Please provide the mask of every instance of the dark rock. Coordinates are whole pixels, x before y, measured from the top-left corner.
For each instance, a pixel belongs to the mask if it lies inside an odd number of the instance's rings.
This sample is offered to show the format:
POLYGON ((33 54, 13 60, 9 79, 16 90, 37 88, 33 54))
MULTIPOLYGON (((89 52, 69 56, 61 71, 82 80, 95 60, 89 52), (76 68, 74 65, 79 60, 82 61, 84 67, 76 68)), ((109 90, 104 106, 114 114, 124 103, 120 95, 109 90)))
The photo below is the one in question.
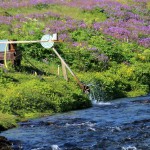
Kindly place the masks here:
POLYGON ((64 146, 68 148, 70 147, 74 147, 78 146, 74 143, 65 143, 64 146))
POLYGON ((147 100, 137 100, 131 102, 137 103, 148 104, 150 104, 150 100, 149 99, 147 100))
POLYGON ((141 124, 145 123, 149 123, 150 121, 150 119, 144 119, 142 120, 137 120, 132 123, 134 124, 138 124, 143 123, 141 124))
POLYGON ((4 127, 0 125, 0 132, 3 131, 4 131, 7 129, 5 128, 4 127))
POLYGON ((5 127, 1 125, 0 126, 0 132, 5 131, 12 128, 17 127, 14 125, 10 125, 9 127, 5 127))
POLYGON ((11 142, 7 140, 8 139, 2 136, 0 136, 0 150, 13 150, 11 146, 13 144, 11 142))

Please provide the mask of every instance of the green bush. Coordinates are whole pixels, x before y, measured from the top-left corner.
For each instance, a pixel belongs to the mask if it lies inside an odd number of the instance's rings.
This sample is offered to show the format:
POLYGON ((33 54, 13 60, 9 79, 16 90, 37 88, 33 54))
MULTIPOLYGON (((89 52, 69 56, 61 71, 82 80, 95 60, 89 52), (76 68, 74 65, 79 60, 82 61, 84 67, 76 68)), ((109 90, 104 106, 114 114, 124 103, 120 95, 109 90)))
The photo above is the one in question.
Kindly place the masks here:
POLYGON ((18 119, 14 116, 6 113, 2 113, 0 110, 0 131, 5 130, 9 128, 11 128, 17 126, 16 120, 18 119))
POLYGON ((59 112, 66 111, 74 109, 84 108, 90 106, 90 101, 89 101, 87 96, 83 95, 81 90, 76 87, 76 85, 72 83, 68 83, 56 77, 50 77, 49 79, 41 80, 30 75, 27 79, 19 83, 12 83, 14 84, 9 83, 7 84, 7 88, 1 89, 1 93, 0 108, 1 111, 6 113, 6 112, 19 115, 20 116, 24 116, 26 112, 27 113, 31 113, 40 112, 42 113, 47 112, 59 112), (75 102, 78 101, 80 102, 75 102))
MULTIPOLYGON (((41 13, 41 9, 45 13, 50 6, 52 11, 59 12, 55 9, 61 8, 66 13, 74 12, 75 10, 79 13, 83 13, 80 17, 84 16, 86 18, 79 18, 87 22, 87 28, 82 28, 78 27, 74 30, 70 32, 69 30, 63 31, 68 37, 69 43, 67 42, 55 44, 56 49, 75 72, 83 73, 80 77, 87 84, 91 83, 97 86, 90 88, 101 98, 108 99, 112 99, 129 96, 138 96, 146 94, 150 91, 150 78, 149 80, 150 72, 150 56, 149 49, 140 46, 136 43, 127 42, 120 41, 109 36, 102 34, 100 30, 94 30, 92 27, 93 23, 106 19, 107 15, 104 10, 96 7, 92 10, 84 10, 80 11, 76 9, 55 5, 39 4, 30 8, 32 9, 27 12, 27 14, 35 10, 41 13), (75 41, 77 45, 72 45, 75 41)), ((22 67, 18 69, 21 73, 21 75, 16 74, 13 70, 14 76, 0 71, 0 82, 1 86, 0 101, 0 107, 3 112, 10 112, 19 114, 23 114, 26 112, 41 112, 53 110, 54 112, 66 111, 74 109, 83 108, 90 105, 90 103, 87 99, 87 97, 82 95, 81 90, 71 82, 67 83, 53 76, 52 75, 55 75, 57 70, 56 66, 61 62, 50 49, 45 49, 38 43, 36 44, 19 44, 17 48, 23 51, 23 57, 26 57, 34 63, 36 67, 28 65, 28 61, 22 63, 22 67), (46 67, 43 63, 35 61, 44 59, 48 60, 48 66, 53 62, 55 65, 55 69, 50 69, 50 66, 46 67), (49 79, 42 80, 39 76, 36 80, 32 72, 42 75, 51 75, 49 79), (31 58, 35 59, 33 62, 31 58), (55 83, 51 82, 55 80, 55 83)), ((43 34, 42 30, 46 28, 48 20, 54 20, 59 19, 51 16, 36 20, 37 19, 26 18, 26 21, 20 23, 16 20, 11 25, 1 25, 1 29, 0 36, 4 38, 20 40, 39 40, 43 34)), ((15 9, 11 9, 7 12, 15 16, 15 9)), ((24 11, 26 15, 26 10, 23 8, 19 8, 18 12, 24 11)))
POLYGON ((148 68, 150 67, 148 64, 144 66, 143 67, 144 64, 131 65, 129 66, 125 64, 122 63, 122 64, 111 67, 110 69, 104 72, 98 73, 99 72, 84 73, 79 75, 81 79, 85 81, 87 84, 91 84, 91 90, 95 93, 95 97, 100 100, 108 100, 125 97, 132 97, 144 95, 148 94, 148 93, 150 89, 150 81, 149 79, 150 73, 148 68))

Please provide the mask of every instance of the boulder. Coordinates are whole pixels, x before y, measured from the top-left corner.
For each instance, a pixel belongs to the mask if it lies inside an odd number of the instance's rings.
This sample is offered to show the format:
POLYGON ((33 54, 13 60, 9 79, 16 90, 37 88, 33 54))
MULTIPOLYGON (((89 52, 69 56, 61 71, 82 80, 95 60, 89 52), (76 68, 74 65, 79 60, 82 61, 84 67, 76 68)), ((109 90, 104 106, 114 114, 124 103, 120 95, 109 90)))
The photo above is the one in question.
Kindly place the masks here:
POLYGON ((2 136, 0 136, 0 150, 13 150, 12 148, 12 144, 9 140, 8 142, 8 139, 2 136))

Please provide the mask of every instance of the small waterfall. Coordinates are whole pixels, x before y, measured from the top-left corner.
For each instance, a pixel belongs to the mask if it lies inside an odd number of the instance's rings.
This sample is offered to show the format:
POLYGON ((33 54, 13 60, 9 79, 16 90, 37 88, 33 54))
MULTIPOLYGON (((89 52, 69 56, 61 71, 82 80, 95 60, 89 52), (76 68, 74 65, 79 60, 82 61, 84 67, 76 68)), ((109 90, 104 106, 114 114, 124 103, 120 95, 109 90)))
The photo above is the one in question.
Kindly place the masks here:
POLYGON ((51 145, 51 150, 61 150, 61 147, 60 149, 58 145, 51 145))
POLYGON ((112 98, 109 98, 107 94, 104 90, 103 87, 97 84, 89 84, 88 86, 90 87, 90 91, 89 98, 92 102, 92 104, 99 104, 97 105, 106 104, 111 104, 108 102, 105 101, 110 99, 112 98))

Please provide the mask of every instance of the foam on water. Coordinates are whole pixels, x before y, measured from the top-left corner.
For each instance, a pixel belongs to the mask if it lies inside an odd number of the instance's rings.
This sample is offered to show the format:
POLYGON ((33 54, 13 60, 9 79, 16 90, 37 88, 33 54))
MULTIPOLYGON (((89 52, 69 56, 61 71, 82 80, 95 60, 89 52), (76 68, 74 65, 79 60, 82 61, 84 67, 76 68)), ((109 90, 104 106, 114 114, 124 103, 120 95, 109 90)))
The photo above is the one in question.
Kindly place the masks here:
POLYGON ((44 147, 40 148, 35 148, 30 150, 42 150, 43 148, 44 147))
POLYGON ((95 123, 87 122, 84 122, 80 123, 71 123, 73 124, 67 123, 66 122, 65 127, 74 126, 86 126, 91 127, 95 126, 95 123))
POLYGON ((122 150, 136 150, 138 149, 134 146, 130 146, 126 147, 122 147, 122 150))
POLYGON ((94 100, 92 100, 92 104, 95 105, 111 105, 111 103, 110 102, 106 102, 94 100))
POLYGON ((54 150, 61 150, 58 145, 51 145, 51 149, 54 150))

